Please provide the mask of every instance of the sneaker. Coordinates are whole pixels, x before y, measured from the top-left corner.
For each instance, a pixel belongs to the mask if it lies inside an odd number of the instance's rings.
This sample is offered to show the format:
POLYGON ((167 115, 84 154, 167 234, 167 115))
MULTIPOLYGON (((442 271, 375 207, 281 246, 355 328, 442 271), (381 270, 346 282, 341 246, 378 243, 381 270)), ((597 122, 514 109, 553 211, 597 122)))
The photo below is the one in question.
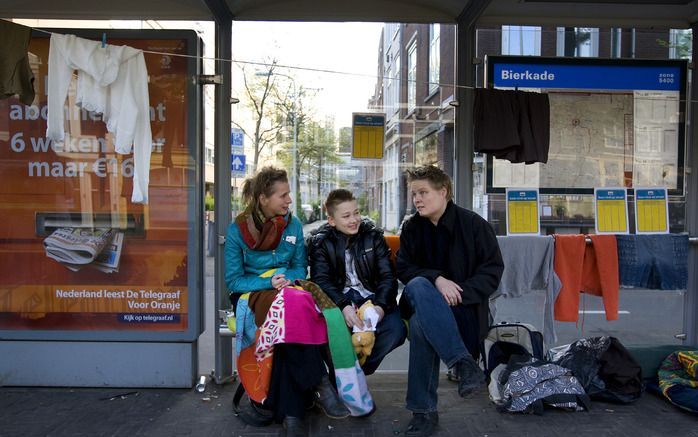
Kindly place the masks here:
POLYGON ((342 419, 347 417, 351 414, 339 397, 335 389, 330 382, 328 376, 324 374, 320 385, 316 387, 313 395, 316 405, 329 417, 333 419, 342 419))
POLYGON ((405 431, 405 435, 411 437, 426 437, 433 434, 438 424, 438 412, 434 411, 435 412, 421 413, 413 413, 413 417, 410 421, 405 431))
POLYGON ((458 392, 461 397, 464 397, 472 393, 485 384, 486 378, 484 373, 472 357, 468 357, 458 361, 454 367, 458 380, 458 392))

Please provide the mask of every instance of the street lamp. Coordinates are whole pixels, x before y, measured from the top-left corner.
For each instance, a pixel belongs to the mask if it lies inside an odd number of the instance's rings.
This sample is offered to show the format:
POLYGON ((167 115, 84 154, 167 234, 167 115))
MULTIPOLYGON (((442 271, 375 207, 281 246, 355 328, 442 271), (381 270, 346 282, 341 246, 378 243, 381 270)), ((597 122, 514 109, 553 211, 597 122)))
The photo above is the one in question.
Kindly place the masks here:
POLYGON ((293 86, 292 114, 293 118, 293 133, 292 156, 292 170, 291 187, 296 205, 296 212, 301 201, 298 193, 297 178, 297 134, 297 124, 296 101, 297 98, 295 81, 291 78, 293 86))

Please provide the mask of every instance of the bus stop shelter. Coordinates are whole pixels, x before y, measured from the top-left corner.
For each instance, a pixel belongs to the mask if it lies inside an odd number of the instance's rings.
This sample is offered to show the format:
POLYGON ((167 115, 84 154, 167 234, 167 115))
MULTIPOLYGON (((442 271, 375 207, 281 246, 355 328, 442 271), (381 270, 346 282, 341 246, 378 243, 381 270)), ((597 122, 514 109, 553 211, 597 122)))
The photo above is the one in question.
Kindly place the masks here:
MULTIPOLYGON (((580 1, 556 0, 439 0, 347 1, 201 0, 126 0, 96 4, 92 1, 74 0, 69 2, 4 0, 0 4, 0 17, 46 19, 107 19, 208 20, 216 22, 216 75, 198 81, 215 86, 215 166, 216 170, 215 197, 218 217, 230 217, 230 167, 229 140, 231 120, 231 47, 231 30, 235 21, 351 21, 445 23, 457 25, 456 84, 475 87, 475 32, 478 26, 519 25, 598 26, 630 28, 673 28, 698 30, 698 0, 602 0, 580 1)), ((129 386, 134 384, 121 370, 129 354, 129 345, 138 344, 137 340, 125 342, 108 341, 125 352, 95 372, 91 348, 101 342, 98 335, 91 341, 54 341, 49 337, 23 336, 21 332, 7 333, 0 333, 0 356, 8 357, 8 351, 21 351, 32 366, 18 371, 27 375, 48 375, 45 379, 37 379, 37 385, 50 385, 49 378, 55 376, 51 361, 46 359, 46 353, 68 355, 69 363, 61 370, 84 375, 82 382, 76 377, 52 380, 59 385, 66 380, 77 381, 77 385, 100 385, 129 386)), ((472 122, 472 93, 470 89, 458 88, 457 97, 454 167, 457 203, 468 208, 471 204, 473 185, 470 177, 473 157, 472 122)), ((686 197, 687 230, 691 236, 698 235, 698 176, 690 170, 698 167, 698 132, 694 127, 698 121, 697 109, 698 91, 691 87, 687 116, 686 197)), ((694 345, 698 342, 697 249, 692 245, 689 258, 688 298, 684 309, 686 344, 694 345)), ((223 241, 229 220, 216 220, 215 233, 218 239, 215 262, 216 310, 227 307, 227 291, 224 285, 223 241)), ((222 381, 232 374, 232 349, 230 339, 216 335, 216 381, 222 381)), ((163 343, 151 339, 148 347, 153 353, 147 364, 154 369, 166 369, 172 366, 158 360, 157 352, 163 343)), ((190 386, 198 372, 194 363, 172 386, 190 386)), ((188 339, 189 344, 182 353, 195 362, 196 339, 188 339)), ((112 354, 116 349, 106 346, 99 350, 112 354)), ((13 367, 13 358, 5 358, 5 366, 13 367)), ((698 43, 693 37, 693 54, 697 53, 698 43)), ((191 290, 201 300, 202 290, 191 290)), ((172 359, 166 353, 162 359, 172 359)), ((5 385, 14 385, 9 379, 5 385)))

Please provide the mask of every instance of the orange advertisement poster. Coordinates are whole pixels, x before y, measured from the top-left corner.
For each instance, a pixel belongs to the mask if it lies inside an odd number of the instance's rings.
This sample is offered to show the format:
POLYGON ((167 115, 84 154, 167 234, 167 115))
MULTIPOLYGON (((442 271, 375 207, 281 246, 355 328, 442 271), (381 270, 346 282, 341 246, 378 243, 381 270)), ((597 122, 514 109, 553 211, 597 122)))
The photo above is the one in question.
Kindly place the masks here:
POLYGON ((0 100, 0 251, 0 330, 58 330, 62 331, 107 330, 186 331, 189 326, 190 288, 189 242, 193 235, 196 182, 194 131, 190 107, 197 107, 190 95, 192 60, 170 54, 191 54, 193 38, 183 37, 143 38, 110 38, 107 44, 132 46, 137 49, 167 54, 144 53, 148 76, 150 119, 153 141, 149 178, 149 202, 145 204, 131 203, 134 169, 133 154, 117 154, 114 149, 114 133, 108 132, 101 115, 89 112, 76 104, 77 70, 73 74, 64 110, 65 141, 58 143, 47 139, 49 36, 37 34, 30 43, 29 57, 35 80, 36 97, 31 105, 23 105, 16 97, 0 100))

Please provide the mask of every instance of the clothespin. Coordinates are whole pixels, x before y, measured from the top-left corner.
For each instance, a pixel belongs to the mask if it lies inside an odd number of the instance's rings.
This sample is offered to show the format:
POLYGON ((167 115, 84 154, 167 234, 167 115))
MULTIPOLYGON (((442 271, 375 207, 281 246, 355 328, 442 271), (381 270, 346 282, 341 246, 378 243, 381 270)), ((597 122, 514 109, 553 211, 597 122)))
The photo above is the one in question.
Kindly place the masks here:
POLYGON ((106 33, 105 31, 102 35, 102 48, 106 48, 106 33))

